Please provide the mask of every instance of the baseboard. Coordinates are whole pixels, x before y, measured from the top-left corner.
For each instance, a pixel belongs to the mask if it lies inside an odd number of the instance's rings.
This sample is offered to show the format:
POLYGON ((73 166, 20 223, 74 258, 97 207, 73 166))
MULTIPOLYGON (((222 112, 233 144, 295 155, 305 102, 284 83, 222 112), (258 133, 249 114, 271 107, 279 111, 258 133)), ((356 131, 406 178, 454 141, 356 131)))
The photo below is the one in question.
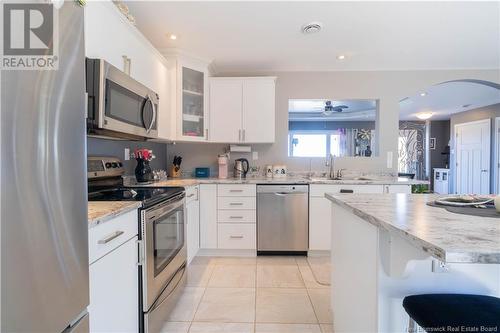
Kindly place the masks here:
POLYGON ((254 250, 222 249, 199 249, 197 256, 213 256, 228 257, 232 256, 237 257, 256 257, 258 251, 254 250))
POLYGON ((309 250, 308 252, 308 256, 311 257, 322 257, 329 256, 331 255, 331 251, 325 250, 309 250))

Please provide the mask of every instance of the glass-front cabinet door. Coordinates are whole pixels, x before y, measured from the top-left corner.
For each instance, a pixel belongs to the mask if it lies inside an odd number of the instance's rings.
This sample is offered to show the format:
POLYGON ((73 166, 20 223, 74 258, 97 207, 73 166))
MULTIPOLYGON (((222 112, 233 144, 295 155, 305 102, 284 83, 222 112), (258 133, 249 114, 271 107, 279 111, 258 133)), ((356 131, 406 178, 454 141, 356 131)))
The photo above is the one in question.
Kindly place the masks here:
POLYGON ((181 125, 181 136, 187 139, 202 140, 206 139, 207 133, 206 134, 207 123, 205 105, 205 74, 203 71, 199 71, 183 66, 181 67, 182 83, 182 103, 181 110, 182 114, 181 125))

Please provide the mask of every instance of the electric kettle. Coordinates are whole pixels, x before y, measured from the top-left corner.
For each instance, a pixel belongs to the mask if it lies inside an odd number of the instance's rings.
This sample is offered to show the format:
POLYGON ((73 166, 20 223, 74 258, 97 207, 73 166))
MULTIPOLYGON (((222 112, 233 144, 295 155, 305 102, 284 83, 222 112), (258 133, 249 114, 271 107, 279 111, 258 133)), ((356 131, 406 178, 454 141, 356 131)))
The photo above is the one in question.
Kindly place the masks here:
POLYGON ((234 169, 234 177, 237 178, 246 178, 246 174, 248 173, 249 168, 249 164, 248 160, 244 158, 240 158, 235 160, 234 169))

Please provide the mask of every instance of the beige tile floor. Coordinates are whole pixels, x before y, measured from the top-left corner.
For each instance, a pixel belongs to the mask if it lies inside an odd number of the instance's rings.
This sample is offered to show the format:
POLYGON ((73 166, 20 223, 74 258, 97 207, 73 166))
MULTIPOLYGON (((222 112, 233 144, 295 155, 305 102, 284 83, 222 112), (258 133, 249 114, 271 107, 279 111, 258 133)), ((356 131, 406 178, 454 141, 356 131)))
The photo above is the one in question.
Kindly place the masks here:
POLYGON ((237 258, 233 257, 196 257, 188 268, 187 285, 180 299, 161 332, 166 333, 333 333, 330 303, 330 289, 328 285, 330 270, 329 258, 278 257, 237 258))

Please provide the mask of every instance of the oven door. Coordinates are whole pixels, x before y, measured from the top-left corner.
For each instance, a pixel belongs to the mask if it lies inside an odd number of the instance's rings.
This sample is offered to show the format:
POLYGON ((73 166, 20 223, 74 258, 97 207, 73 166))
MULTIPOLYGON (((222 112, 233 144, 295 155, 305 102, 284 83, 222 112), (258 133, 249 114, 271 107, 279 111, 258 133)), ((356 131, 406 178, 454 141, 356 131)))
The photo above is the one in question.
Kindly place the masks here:
POLYGON ((147 312, 165 288, 168 283, 179 269, 186 263, 187 253, 186 249, 185 214, 185 204, 184 193, 164 202, 143 211, 143 219, 142 224, 144 233, 145 265, 143 268, 143 311, 147 312))
POLYGON ((151 138, 155 138, 159 135, 157 131, 158 109, 159 99, 156 93, 113 66, 100 59, 101 74, 99 85, 100 89, 99 114, 99 127, 107 130, 139 136, 151 138))

